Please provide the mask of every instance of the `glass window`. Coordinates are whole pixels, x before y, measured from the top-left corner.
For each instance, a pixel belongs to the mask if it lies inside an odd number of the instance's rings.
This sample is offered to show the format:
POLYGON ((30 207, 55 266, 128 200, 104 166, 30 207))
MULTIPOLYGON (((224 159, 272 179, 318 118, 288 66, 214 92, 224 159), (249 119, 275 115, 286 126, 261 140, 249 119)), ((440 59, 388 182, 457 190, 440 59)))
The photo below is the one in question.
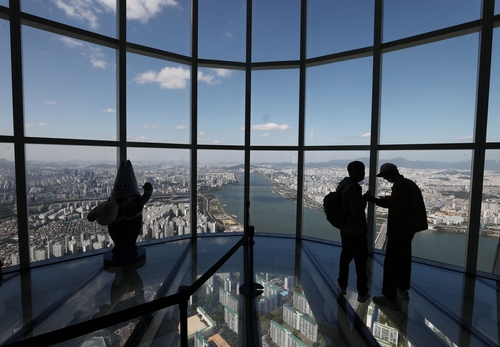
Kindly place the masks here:
POLYGON ((236 70, 205 68, 200 68, 198 74, 198 143, 207 144, 231 144, 244 145, 245 108, 245 72, 236 70))
POLYGON ((499 246, 500 225, 500 150, 487 150, 486 156, 483 185, 480 229, 477 265, 478 270, 493 273, 500 274, 500 263, 498 259, 500 253, 498 250, 499 246))
POLYGON ((500 141, 500 135, 498 129, 500 129, 500 101, 498 95, 500 95, 500 32, 500 28, 495 28, 494 31, 493 36, 492 59, 491 64, 490 87, 488 110, 487 140, 490 142, 496 142, 500 141))
POLYGON ((370 46, 373 44, 374 8, 374 2, 366 0, 353 2, 348 0, 335 1, 323 0, 307 1, 307 57, 310 58, 370 46))
POLYGON ((254 71, 252 75, 252 85, 251 90, 252 96, 251 119, 251 143, 254 145, 297 145, 298 139, 298 115, 299 71, 295 69, 285 69, 283 70, 274 70, 254 71))
POLYGON ((18 233, 17 206, 15 170, 14 153, 14 148, 12 143, 0 143, 0 241, 0 260, 5 267, 20 264, 19 254, 18 233))
MULTIPOLYGON (((455 150, 435 151, 380 152, 378 172, 381 164, 388 162, 395 164, 400 172, 404 177, 414 181, 421 190, 426 208, 429 227, 428 230, 417 232, 413 240, 413 256, 463 267, 466 245, 466 237, 469 214, 469 209, 471 181, 471 159, 473 154, 469 151, 455 150)), ((377 232, 375 244, 375 248, 380 249, 384 248, 387 216, 387 208, 376 207, 376 218, 377 232)), ((392 184, 382 178, 377 178, 378 187, 372 195, 381 196, 387 196, 391 195, 392 184)))
POLYGON ((368 190, 369 158, 369 152, 356 152, 352 151, 348 152, 319 151, 313 152, 309 151, 305 153, 304 159, 305 165, 304 169, 303 204, 303 235, 340 242, 340 232, 327 221, 323 208, 323 199, 328 193, 336 190, 337 186, 343 178, 348 177, 347 167, 349 163, 355 160, 365 163, 365 179, 360 183, 363 194, 368 190))
POLYGON ((127 54, 127 78, 128 82, 127 89, 127 134, 129 141, 140 142, 155 142, 186 143, 190 142, 190 100, 191 68, 188 66, 161 60, 133 54, 127 54))
POLYGON ((77 27, 78 28, 98 33, 107 36, 116 37, 116 1, 102 1, 98 0, 82 1, 72 1, 68 0, 52 1, 40 1, 22 0, 21 7, 23 12, 46 18, 57 22, 77 27))
POLYGON ((472 142, 473 138, 476 98, 476 92, 478 45, 478 34, 472 34, 387 53, 383 57, 381 101, 380 143, 431 143, 472 142))
POLYGON ((296 235, 296 222, 297 162, 297 152, 286 151, 252 151, 250 162, 251 167, 250 180, 250 224, 254 226, 256 234, 259 232, 296 235))
POLYGON ((109 48, 23 26, 23 62, 25 126, 25 132, 27 136, 41 137, 116 140, 116 134, 116 51, 109 48))
POLYGON ((243 232, 244 228, 244 211, 245 207, 244 198, 244 151, 229 151, 205 150, 203 151, 198 151, 198 170, 197 174, 198 204, 198 224, 197 228, 199 233, 234 232, 243 232))
POLYGON ((246 57, 246 0, 227 1, 223 0, 212 0, 208 1, 199 1, 199 57, 222 60, 237 61, 245 61, 246 57))
POLYGON ((0 45, 3 49, 0 49, 0 135, 13 135, 13 120, 12 97, 12 87, 11 64, 10 37, 9 22, 4 20, 0 20, 0 45))
POLYGON ((30 246, 30 261, 41 261, 46 259, 111 247, 113 243, 110 237, 106 226, 87 220, 87 216, 92 209, 109 198, 117 174, 116 161, 116 148, 44 145, 26 145, 26 167, 30 246))
POLYGON ((300 0, 276 0, 272 1, 262 0, 254 0, 252 4, 253 5, 252 42, 252 61, 268 61, 291 60, 299 59, 300 37, 300 0))
POLYGON ((141 187, 148 181, 153 187, 153 193, 143 211, 143 229, 138 239, 140 242, 190 234, 191 230, 190 221, 190 171, 189 150, 183 149, 162 149, 128 148, 128 158, 132 163, 139 188, 142 194, 141 187))
POLYGON ((372 58, 362 58, 307 68, 306 90, 305 145, 358 144, 370 144, 372 81, 372 58))
POLYGON ((442 1, 426 0, 413 0, 409 1, 389 0, 385 0, 383 12, 383 36, 384 42, 390 41, 452 26, 479 19, 481 15, 481 1, 464 1, 446 0, 442 1))
POLYGON ((0 0, 0 4, 1 6, 5 6, 8 7, 9 5, 9 0, 0 0))
POLYGON ((168 1, 156 1, 153 3, 142 1, 129 2, 127 5, 127 41, 138 44, 184 55, 191 55, 191 0, 170 0, 168 1))

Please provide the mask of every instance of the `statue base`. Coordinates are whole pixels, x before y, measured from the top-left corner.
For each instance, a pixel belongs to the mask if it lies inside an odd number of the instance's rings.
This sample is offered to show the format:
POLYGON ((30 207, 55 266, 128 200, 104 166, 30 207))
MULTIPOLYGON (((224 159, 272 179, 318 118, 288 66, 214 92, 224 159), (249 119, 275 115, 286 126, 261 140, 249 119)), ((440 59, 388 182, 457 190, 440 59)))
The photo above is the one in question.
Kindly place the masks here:
POLYGON ((138 246, 136 253, 129 255, 116 255, 112 253, 112 249, 104 254, 104 267, 105 269, 111 266, 118 267, 125 267, 133 265, 141 264, 145 263, 146 259, 146 252, 144 248, 138 246))

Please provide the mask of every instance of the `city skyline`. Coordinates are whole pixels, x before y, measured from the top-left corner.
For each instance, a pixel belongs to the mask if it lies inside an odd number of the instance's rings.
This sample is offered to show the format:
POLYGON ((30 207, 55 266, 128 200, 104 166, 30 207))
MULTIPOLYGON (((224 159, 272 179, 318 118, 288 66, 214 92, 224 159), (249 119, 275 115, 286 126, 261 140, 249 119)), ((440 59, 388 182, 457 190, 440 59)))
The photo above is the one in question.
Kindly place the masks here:
MULTIPOLYGON (((455 161, 412 160, 409 160, 403 157, 392 157, 394 158, 379 159, 379 163, 386 162, 390 162, 399 167, 421 169, 448 169, 471 170, 471 160, 455 161)), ((92 165, 107 165, 111 168, 116 167, 118 163, 116 158, 111 161, 75 159, 68 160, 64 159, 54 160, 29 160, 26 162, 35 164, 66 163, 92 163, 92 165)), ((309 161, 305 161, 305 165, 331 165, 342 168, 347 166, 348 163, 354 160, 363 161, 368 167, 369 163, 369 157, 352 157, 348 159, 340 158, 318 161, 313 160, 309 161)), ((158 160, 146 159, 142 160, 138 159, 132 163, 145 164, 156 163, 182 165, 190 165, 189 159, 172 160, 156 159, 158 160)), ((199 165, 210 164, 218 165, 237 166, 243 165, 242 161, 232 161, 228 160, 212 161, 203 160, 199 160, 199 165)), ((496 159, 487 159, 485 162, 485 170, 500 170, 500 160, 496 159)), ((0 168, 14 168, 16 162, 0 157, 0 168)), ((297 164, 296 160, 294 161, 281 161, 271 162, 271 164, 284 165, 297 164)), ((252 161, 250 165, 266 163, 266 161, 252 161)))
MULTIPOLYGON (((190 188, 191 170, 188 164, 139 162, 134 165, 135 173, 139 187, 146 181, 152 183, 154 190, 150 205, 145 207, 144 229, 139 242, 192 233, 194 229, 200 233, 228 231, 242 231, 244 204, 243 187, 245 183, 242 164, 197 165, 197 226, 191 226, 190 210, 195 202, 190 200, 190 188)), ((105 227, 98 232, 86 220, 86 214, 101 201, 108 199, 116 174, 116 167, 111 164, 95 163, 91 164, 80 161, 71 163, 27 163, 27 191, 30 231, 34 245, 42 246, 49 241, 69 244, 61 235, 70 235, 78 247, 80 237, 87 242, 87 236, 82 236, 86 229, 92 232, 92 243, 100 237, 99 245, 94 245, 92 249, 108 244, 105 227)), ((464 235, 468 227, 471 177, 469 169, 442 166, 430 169, 408 165, 399 167, 402 174, 416 182, 422 190, 428 211, 428 217, 437 228, 431 227, 433 231, 445 230, 464 235)), ((297 192, 297 165, 292 163, 271 164, 267 163, 251 163, 250 186, 251 216, 260 216, 254 224, 259 232, 267 232, 291 234, 295 229, 295 207, 297 192), (273 224, 277 214, 282 222, 278 225, 273 224), (255 182, 256 175, 263 177, 255 182)), ((339 181, 347 175, 346 161, 341 164, 333 162, 307 164, 304 168, 303 197, 303 235, 338 241, 334 233, 330 232, 322 211, 321 203, 324 196, 335 188, 339 181)), ((481 232, 489 238, 498 234, 500 170, 485 170, 481 219, 481 232)), ((1 225, 7 242, 15 236, 12 221, 16 220, 15 206, 16 198, 13 166, 5 168, 0 165, 0 195, 4 219, 1 225)), ((419 256, 460 265, 463 260, 463 254, 454 252, 449 259, 441 253, 431 253, 419 256)), ((390 184, 379 178, 376 190, 380 195, 390 194, 390 184)), ((385 218, 386 211, 377 209, 375 218, 379 226, 385 218)), ((361 183, 363 192, 368 190, 368 178, 361 183)), ((493 256, 492 251, 485 247, 488 259, 493 256)), ((10 252, 13 248, 4 248, 10 252)))

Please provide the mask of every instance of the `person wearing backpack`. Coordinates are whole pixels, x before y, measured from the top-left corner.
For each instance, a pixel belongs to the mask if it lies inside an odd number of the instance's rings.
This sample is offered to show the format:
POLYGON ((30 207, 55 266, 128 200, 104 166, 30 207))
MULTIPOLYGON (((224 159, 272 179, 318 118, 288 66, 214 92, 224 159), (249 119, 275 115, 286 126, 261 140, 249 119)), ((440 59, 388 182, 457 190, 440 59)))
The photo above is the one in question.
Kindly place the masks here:
POLYGON ((349 270, 350 261, 354 260, 357 280, 356 282, 358 295, 357 301, 362 303, 367 301, 370 297, 368 285, 367 265, 368 255, 368 250, 367 237, 368 231, 365 210, 367 202, 363 200, 361 187, 358 182, 364 181, 365 175, 365 165, 359 161, 354 161, 348 164, 347 169, 349 176, 344 178, 339 184, 337 188, 337 192, 341 192, 342 209, 346 216, 345 223, 339 228, 341 237, 342 249, 340 257, 338 282, 340 295, 345 295, 348 284, 349 270))

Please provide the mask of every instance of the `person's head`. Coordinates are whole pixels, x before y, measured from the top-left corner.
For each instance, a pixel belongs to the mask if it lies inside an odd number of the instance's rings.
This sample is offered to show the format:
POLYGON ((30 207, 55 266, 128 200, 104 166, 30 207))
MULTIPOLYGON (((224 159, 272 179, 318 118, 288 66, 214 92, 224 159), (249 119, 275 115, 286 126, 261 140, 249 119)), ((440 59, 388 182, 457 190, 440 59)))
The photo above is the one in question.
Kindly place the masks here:
POLYGON ((362 181, 365 177, 365 166, 362 162, 358 161, 354 161, 350 163, 349 163, 347 167, 348 172, 350 177, 357 181, 358 182, 362 181))
POLYGON ((379 172, 376 177, 380 177, 392 183, 394 182, 396 178, 400 176, 399 172, 395 164, 389 163, 385 163, 381 165, 379 172))

